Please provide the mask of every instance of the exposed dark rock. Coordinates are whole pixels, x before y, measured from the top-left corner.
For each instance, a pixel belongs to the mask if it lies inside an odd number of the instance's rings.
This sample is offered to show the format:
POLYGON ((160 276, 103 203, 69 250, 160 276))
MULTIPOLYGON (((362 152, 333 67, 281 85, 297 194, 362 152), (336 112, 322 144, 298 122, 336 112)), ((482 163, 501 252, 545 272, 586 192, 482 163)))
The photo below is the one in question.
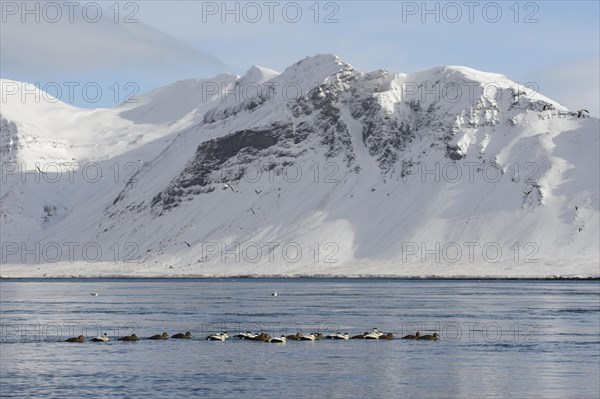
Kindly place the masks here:
POLYGON ((463 159, 466 155, 467 154, 463 154, 459 146, 455 145, 447 145, 446 150, 446 156, 452 160, 456 160, 455 161, 463 159))
POLYGON ((160 208, 159 212, 175 207, 186 197, 214 191, 216 183, 229 183, 237 181, 242 178, 244 171, 243 165, 254 163, 262 165, 267 169, 274 169, 276 165, 259 162, 268 155, 277 155, 277 159, 281 159, 281 164, 287 158, 296 156, 294 152, 285 150, 305 141, 311 131, 306 125, 300 125, 296 130, 292 124, 279 124, 261 128, 244 130, 202 143, 198 148, 194 159, 188 163, 180 175, 170 183, 168 187, 153 198, 151 204, 154 209, 160 208))

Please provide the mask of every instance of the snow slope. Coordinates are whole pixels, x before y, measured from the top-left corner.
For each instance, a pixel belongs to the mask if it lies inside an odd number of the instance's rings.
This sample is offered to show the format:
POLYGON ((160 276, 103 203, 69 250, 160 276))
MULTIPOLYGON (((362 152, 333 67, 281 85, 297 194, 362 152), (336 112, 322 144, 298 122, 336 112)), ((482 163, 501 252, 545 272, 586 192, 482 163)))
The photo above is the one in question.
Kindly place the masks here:
POLYGON ((2 104, 2 162, 16 163, 26 176, 4 166, 1 200, 2 276, 287 276, 312 275, 379 276, 600 277, 599 228, 599 120, 582 115, 504 77, 463 67, 442 67, 409 75, 381 70, 363 74, 334 55, 319 55, 299 61, 280 74, 263 67, 252 67, 244 76, 220 75, 212 79, 180 81, 140 97, 139 102, 110 109, 81 110, 59 103, 43 104, 15 101, 14 97, 2 104), (80 163, 73 178, 50 182, 52 169, 36 170, 35 164, 64 163, 70 160, 80 163), (104 179, 89 178, 90 163, 103 172, 104 179))

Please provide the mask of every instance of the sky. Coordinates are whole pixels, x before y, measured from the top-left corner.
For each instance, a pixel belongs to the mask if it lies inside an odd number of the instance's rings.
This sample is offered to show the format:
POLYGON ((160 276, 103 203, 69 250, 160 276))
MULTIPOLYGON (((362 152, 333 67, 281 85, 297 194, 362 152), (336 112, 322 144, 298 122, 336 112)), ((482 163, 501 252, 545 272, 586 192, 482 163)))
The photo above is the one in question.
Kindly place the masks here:
POLYGON ((281 71, 306 56, 332 52, 362 72, 380 69, 408 73, 445 65, 461 65, 485 71, 500 73, 520 83, 534 83, 541 93, 572 109, 586 108, 595 116, 600 115, 600 1, 430 1, 268 1, 234 2, 212 1, 180 1, 70 2, 27 2, 2 0, 0 6, 0 77, 34 83, 49 93, 77 106, 90 108, 114 106, 134 94, 140 94, 184 78, 209 78, 223 72, 242 74, 254 64, 281 71))

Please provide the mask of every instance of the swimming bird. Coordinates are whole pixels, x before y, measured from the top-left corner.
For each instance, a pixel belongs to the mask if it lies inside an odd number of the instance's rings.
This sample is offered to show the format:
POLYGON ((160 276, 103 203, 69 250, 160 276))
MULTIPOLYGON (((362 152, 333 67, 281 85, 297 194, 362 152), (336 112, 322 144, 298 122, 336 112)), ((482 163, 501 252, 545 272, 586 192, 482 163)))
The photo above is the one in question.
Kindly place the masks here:
POLYGON ((348 333, 341 333, 339 332, 335 334, 331 334, 325 337, 327 339, 342 340, 346 340, 350 339, 350 337, 348 333))
POLYGON ((299 340, 304 341, 315 341, 317 338, 315 334, 313 333, 306 335, 301 335, 299 338, 299 340))
POLYGON ((254 338, 250 338, 251 340, 256 341, 265 342, 269 342, 270 338, 271 338, 269 334, 267 333, 260 333, 259 335, 254 338))
POLYGON ((100 336, 97 336, 91 339, 92 342, 108 342, 110 341, 108 336, 106 333, 102 333, 104 334, 100 336))
POLYGON ((302 335, 298 332, 299 333, 288 335, 286 337, 287 339, 294 340, 299 340, 301 336, 302 335))
POLYGON ((66 339, 65 342, 85 342, 85 337, 83 335, 79 335, 81 336, 66 339))
POLYGON ((383 334, 381 331, 376 328, 373 328, 372 331, 364 335, 363 339, 379 339, 383 334))
POLYGON ((424 335, 419 337, 419 340, 438 340, 439 338, 438 334, 436 333, 432 334, 434 335, 424 335))
POLYGON ((185 339, 192 338, 192 336, 191 332, 187 331, 185 334, 181 333, 174 334, 171 338, 178 339, 185 339))
POLYGON ((278 295, 277 291, 275 291, 271 293, 272 296, 277 297, 278 295))
POLYGON ((239 333, 235 335, 236 338, 243 339, 253 339, 257 337, 259 335, 251 332, 242 332, 244 333, 239 333))
POLYGON ((208 336, 207 339, 207 340, 214 341, 222 341, 222 342, 229 338, 229 334, 226 332, 220 332, 222 333, 213 334, 208 336))
POLYGON ((93 296, 98 296, 98 292, 91 292, 90 295, 93 296))
POLYGON ((129 342, 138 341, 139 339, 136 334, 132 334, 130 335, 121 337, 117 340, 121 341, 125 341, 129 342))
POLYGON ((371 333, 373 332, 369 333, 368 333, 363 336, 363 339, 375 340, 379 339, 380 335, 375 333, 371 333))
POLYGON ((407 335, 401 338, 404 339, 419 339, 420 337, 421 336, 419 331, 417 331, 414 335, 412 334, 407 335))
POLYGON ((394 338, 393 334, 389 332, 381 335, 379 337, 380 340, 393 340, 394 338))
POLYGON ((169 336, 167 332, 164 332, 161 334, 154 335, 148 338, 148 339, 155 340, 165 340, 169 338, 169 336))
POLYGON ((269 342, 274 343, 286 343, 287 339, 286 337, 282 335, 283 336, 278 337, 274 337, 269 340, 269 342))
POLYGON ((353 339, 364 339, 364 337, 368 334, 370 333, 368 332, 364 332, 363 334, 355 335, 350 338, 353 339))

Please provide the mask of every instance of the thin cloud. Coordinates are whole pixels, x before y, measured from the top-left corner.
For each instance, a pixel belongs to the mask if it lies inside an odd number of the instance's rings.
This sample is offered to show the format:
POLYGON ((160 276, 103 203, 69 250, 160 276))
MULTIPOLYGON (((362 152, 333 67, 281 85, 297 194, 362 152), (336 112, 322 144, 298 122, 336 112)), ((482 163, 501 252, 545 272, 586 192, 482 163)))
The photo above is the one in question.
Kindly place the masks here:
POLYGON ((109 70, 141 68, 154 70, 158 72, 176 67, 193 65, 200 69, 219 70, 225 66, 218 58, 210 54, 200 51, 184 42, 142 23, 116 23, 104 18, 96 23, 90 23, 80 19, 70 22, 65 18, 56 23, 34 22, 23 23, 17 18, 9 18, 2 26, 1 44, 3 53, 1 63, 3 76, 18 73, 19 75, 28 74, 38 77, 49 77, 71 73, 75 74, 97 70, 105 73, 109 70))

